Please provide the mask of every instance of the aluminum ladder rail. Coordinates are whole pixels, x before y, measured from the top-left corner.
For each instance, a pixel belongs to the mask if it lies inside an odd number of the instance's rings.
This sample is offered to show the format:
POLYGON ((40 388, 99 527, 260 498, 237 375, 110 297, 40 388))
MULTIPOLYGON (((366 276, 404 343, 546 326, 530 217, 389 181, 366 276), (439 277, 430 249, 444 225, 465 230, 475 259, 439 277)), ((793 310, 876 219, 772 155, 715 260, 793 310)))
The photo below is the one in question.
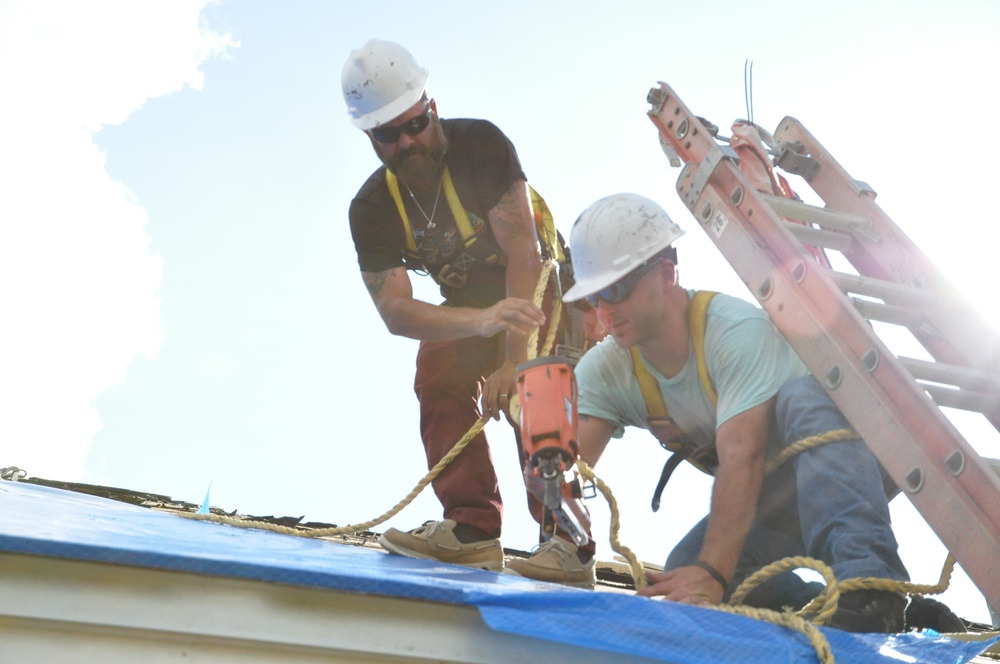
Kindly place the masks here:
POLYGON ((757 192, 739 169, 735 151, 717 141, 702 119, 691 112, 665 82, 649 91, 650 118, 659 131, 661 145, 675 166, 685 162, 676 186, 681 199, 888 472, 973 581, 994 610, 1000 610, 1000 477, 955 428, 938 405, 978 410, 1000 430, 1000 337, 874 202, 874 190, 851 177, 796 119, 784 118, 774 135, 779 147, 774 165, 805 180, 826 204, 823 208, 757 192), (866 317, 907 328, 935 361, 896 358, 866 317), (839 273, 820 265, 802 243, 841 252, 858 274, 839 273))

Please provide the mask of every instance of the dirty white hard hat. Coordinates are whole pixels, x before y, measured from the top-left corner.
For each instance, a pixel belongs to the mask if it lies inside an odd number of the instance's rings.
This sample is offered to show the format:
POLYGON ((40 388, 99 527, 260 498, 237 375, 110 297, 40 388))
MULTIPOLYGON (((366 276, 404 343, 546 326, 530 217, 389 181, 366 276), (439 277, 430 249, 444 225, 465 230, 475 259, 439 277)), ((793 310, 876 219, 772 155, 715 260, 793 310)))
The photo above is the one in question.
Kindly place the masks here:
POLYGON ((420 66, 409 52, 397 43, 372 38, 359 48, 351 52, 342 70, 342 89, 352 123, 361 130, 368 130, 390 121, 401 115, 423 97, 428 75, 427 69, 420 66))
POLYGON ((575 283, 563 296, 563 301, 572 302, 593 294, 614 283, 669 246, 685 233, 656 202, 639 195, 630 193, 620 193, 603 198, 589 206, 576 220, 571 230, 569 245, 573 266, 575 283))

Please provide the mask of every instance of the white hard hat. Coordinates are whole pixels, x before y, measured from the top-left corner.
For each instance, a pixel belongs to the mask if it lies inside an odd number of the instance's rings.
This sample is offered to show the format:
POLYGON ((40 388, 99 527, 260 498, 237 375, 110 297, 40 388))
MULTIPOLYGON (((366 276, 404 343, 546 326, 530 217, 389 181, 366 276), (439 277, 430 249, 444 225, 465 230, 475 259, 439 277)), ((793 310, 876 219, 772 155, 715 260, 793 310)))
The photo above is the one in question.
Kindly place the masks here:
POLYGON ((575 221, 570 234, 570 250, 574 273, 575 283, 563 296, 563 301, 572 302, 593 294, 614 283, 680 238, 685 233, 656 202, 636 194, 620 193, 603 198, 589 206, 575 221))
POLYGON ((405 48, 393 42, 375 39, 371 39, 361 47, 351 52, 342 70, 342 89, 352 123, 361 130, 368 130, 390 121, 401 115, 423 97, 428 75, 427 69, 419 66, 413 57, 405 48))

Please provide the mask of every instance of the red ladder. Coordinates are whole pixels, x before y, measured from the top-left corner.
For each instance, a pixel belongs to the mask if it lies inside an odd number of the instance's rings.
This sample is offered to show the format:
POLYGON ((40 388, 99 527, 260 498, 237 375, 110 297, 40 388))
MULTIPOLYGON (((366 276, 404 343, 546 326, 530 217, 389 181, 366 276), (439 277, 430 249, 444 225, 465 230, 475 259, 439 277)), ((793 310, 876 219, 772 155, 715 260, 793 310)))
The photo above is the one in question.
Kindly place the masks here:
POLYGON ((864 183, 853 179, 798 121, 786 116, 774 134, 775 166, 803 178, 826 205, 819 207, 757 191, 738 166, 739 157, 729 145, 715 140, 715 128, 693 114, 668 85, 661 83, 649 92, 650 118, 659 130, 661 144, 675 166, 685 161, 676 189, 694 216, 889 473, 995 609, 1000 611, 1000 477, 955 428, 939 406, 979 411, 1000 430, 1000 336, 875 203, 875 192, 864 183), (934 361, 898 357, 891 352, 869 320, 907 328, 934 361), (840 252, 858 274, 833 271, 817 262, 814 247, 840 252))

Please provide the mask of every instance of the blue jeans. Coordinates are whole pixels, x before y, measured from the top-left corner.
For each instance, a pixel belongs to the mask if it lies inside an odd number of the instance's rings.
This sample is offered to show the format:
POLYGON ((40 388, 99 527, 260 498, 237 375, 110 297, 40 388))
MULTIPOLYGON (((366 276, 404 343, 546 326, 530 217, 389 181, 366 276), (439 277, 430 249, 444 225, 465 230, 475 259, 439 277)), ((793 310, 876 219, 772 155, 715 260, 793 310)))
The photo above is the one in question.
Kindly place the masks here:
MULTIPOLYGON (((755 520, 747 538, 729 592, 760 567, 789 556, 809 556, 830 565, 839 581, 864 576, 908 581, 908 574, 898 555, 896 538, 893 534, 881 467, 862 440, 832 442, 800 453, 765 478, 755 520)), ((812 375, 787 382, 777 393, 769 457, 798 440, 851 426, 812 375)), ((748 595, 747 604, 776 610, 786 606, 798 608, 816 595, 822 584, 805 582, 791 571, 771 578, 748 595)), ((705 517, 678 543, 665 562, 667 570, 691 564, 700 553, 709 517, 705 517)))

